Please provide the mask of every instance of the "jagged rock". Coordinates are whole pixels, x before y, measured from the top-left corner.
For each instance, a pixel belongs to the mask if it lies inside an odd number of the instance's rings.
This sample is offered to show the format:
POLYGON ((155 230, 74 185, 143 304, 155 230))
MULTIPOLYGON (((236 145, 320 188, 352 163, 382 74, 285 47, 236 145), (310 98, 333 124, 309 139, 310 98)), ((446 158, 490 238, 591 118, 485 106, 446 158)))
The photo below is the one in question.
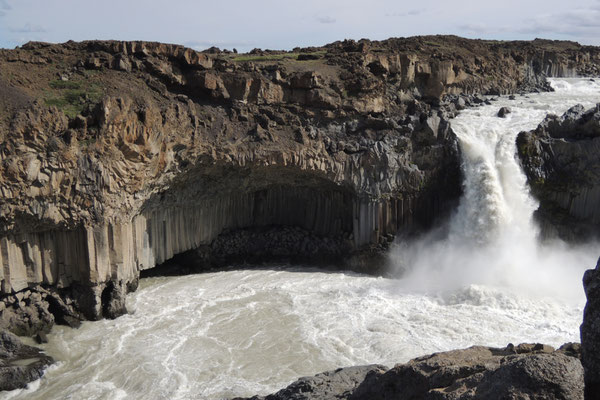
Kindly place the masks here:
POLYGON ((600 258, 595 269, 591 269, 586 271, 583 278, 583 283, 587 299, 587 301, 584 312, 583 322, 580 329, 581 337, 582 356, 581 358, 584 370, 585 378, 585 400, 595 400, 600 399, 600 258))
POLYGON ((70 294, 69 313, 54 297, 49 297, 51 312, 60 323, 73 323, 82 317, 94 319, 123 312, 121 288, 135 281, 141 272, 184 252, 211 245, 222 233, 269 226, 298 227, 325 239, 349 238, 348 258, 382 248, 390 235, 415 233, 448 215, 461 193, 457 140, 446 122, 456 109, 484 99, 479 96, 491 91, 506 94, 518 91, 549 90, 545 77, 591 73, 600 62, 600 52, 596 47, 550 41, 491 43, 446 36, 380 41, 339 42, 305 51, 321 55, 310 62, 295 59, 298 54, 257 50, 251 57, 214 51, 205 53, 175 45, 150 42, 96 41, 60 44, 29 43, 15 50, 0 50, 1 95, 0 118, 0 267, 1 293, 6 297, 37 284, 65 288, 70 294), (83 73, 85 68, 96 69, 94 74, 83 73), (456 102, 446 101, 445 96, 455 96, 456 102))
POLYGON ((311 400, 343 399, 358 400, 404 400, 421 399, 426 400, 493 399, 564 399, 581 400, 583 396, 583 369, 578 358, 571 356, 572 345, 556 352, 549 346, 538 344, 522 344, 517 346, 510 345, 503 349, 475 346, 467 349, 438 353, 414 359, 405 364, 399 364, 389 370, 380 366, 373 366, 345 368, 296 381, 286 388, 272 395, 252 399, 276 400, 280 399, 311 400))
POLYGON ((12 296, 6 296, 0 303, 0 329, 6 329, 20 336, 33 336, 39 332, 49 332, 54 324, 55 320, 54 316, 49 309, 49 304, 36 293, 23 301, 24 297, 24 292, 19 292, 12 296))
POLYGON ((37 348, 25 345, 14 335, 1 329, 0 331, 0 391, 5 390, 12 390, 25 387, 30 382, 40 378, 43 374, 45 369, 54 362, 52 358, 44 354, 37 348))
MULTIPOLYGON (((359 385, 363 382, 368 374, 373 373, 381 373, 388 369, 380 365, 367 365, 342 368, 332 371, 323 372, 312 377, 304 377, 294 382, 287 387, 274 394, 263 397, 256 396, 247 400, 291 400, 344 399, 348 398, 355 389, 359 385)), ((238 398, 232 400, 244 400, 238 398)))
POLYGON ((511 113, 511 112, 510 108, 506 107, 501 107, 498 112, 497 115, 497 116, 501 118, 505 118, 507 114, 511 113))
POLYGON ((127 291, 125 283, 110 281, 106 286, 101 295, 102 307, 103 307, 102 314, 105 318, 114 319, 127 313, 126 303, 125 303, 127 291))
POLYGON ((38 332, 35 336, 34 338, 38 344, 41 344, 48 343, 48 339, 46 333, 42 332, 38 332))
POLYGON ((580 105, 574 106, 561 116, 548 115, 535 131, 520 133, 517 139, 518 153, 534 195, 541 203, 536 215, 541 223, 544 236, 557 236, 570 241, 600 235, 600 200, 600 165, 597 160, 600 149, 600 104, 587 111, 580 105))

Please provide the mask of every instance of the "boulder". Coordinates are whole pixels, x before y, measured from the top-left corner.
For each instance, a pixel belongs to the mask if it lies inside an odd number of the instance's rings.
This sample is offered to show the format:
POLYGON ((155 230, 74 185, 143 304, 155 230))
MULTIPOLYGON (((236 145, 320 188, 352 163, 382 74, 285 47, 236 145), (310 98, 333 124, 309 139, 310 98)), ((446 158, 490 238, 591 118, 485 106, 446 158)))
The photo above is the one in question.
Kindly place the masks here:
POLYGON ((23 344, 18 337, 11 333, 1 330, 0 333, 0 390, 12 390, 26 387, 28 383, 40 378, 43 374, 45 369, 55 361, 52 358, 44 354, 37 348, 23 344))
MULTIPOLYGON (((248 400, 278 400, 341 399, 348 398, 351 394, 365 379, 370 373, 382 373, 387 369, 383 366, 379 365, 368 365, 366 366, 356 366, 338 369, 321 373, 311 377, 304 377, 299 379, 280 391, 265 397, 255 396, 248 400)), ((245 400, 238 398, 232 400, 245 400)))
POLYGON ((510 108, 506 107, 501 107, 498 112, 497 115, 497 116, 501 118, 505 118, 507 114, 511 113, 511 112, 510 108))

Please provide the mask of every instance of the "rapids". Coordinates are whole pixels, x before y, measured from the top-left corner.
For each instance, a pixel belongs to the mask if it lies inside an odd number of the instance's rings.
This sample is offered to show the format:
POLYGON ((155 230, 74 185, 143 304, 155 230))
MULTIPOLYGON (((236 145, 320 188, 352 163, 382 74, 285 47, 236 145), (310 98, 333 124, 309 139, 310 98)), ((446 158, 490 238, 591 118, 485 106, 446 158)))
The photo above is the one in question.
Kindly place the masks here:
POLYGON ((594 265, 598 246, 571 248, 561 243, 538 245, 532 214, 537 206, 527 191, 526 181, 515 158, 515 138, 519 131, 533 129, 549 112, 560 114, 579 102, 588 108, 600 100, 600 83, 582 79, 556 79, 551 81, 556 92, 521 96, 512 101, 504 96, 490 105, 463 111, 451 124, 460 141, 465 179, 462 202, 446 227, 421 238, 399 242, 390 254, 390 263, 398 271, 395 279, 296 267, 220 271, 190 276, 143 279, 139 290, 128 297, 129 314, 112 321, 84 322, 79 330, 55 326, 46 345, 40 346, 59 362, 27 389, 0 394, 0 398, 27 399, 216 399, 272 393, 299 377, 343 366, 373 363, 392 365, 420 355, 474 345, 504 346, 509 343, 540 342, 556 346, 569 341, 578 341, 584 301, 581 279, 584 270, 594 265), (502 105, 512 108, 506 119, 495 115, 502 105))

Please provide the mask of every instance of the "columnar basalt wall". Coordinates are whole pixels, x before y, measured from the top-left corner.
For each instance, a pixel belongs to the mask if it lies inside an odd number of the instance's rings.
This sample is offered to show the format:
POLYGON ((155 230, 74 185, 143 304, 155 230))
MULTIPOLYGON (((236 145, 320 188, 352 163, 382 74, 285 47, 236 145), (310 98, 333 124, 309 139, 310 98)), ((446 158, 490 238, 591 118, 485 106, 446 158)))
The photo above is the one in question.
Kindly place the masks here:
POLYGON ((203 53, 175 45, 141 42, 98 41, 60 44, 29 43, 15 50, 0 50, 0 237, 1 293, 6 295, 37 285, 68 290, 88 318, 115 315, 113 301, 134 286, 141 271, 155 266, 179 253, 209 245, 235 231, 260 227, 295 227, 325 239, 335 239, 336 249, 348 248, 348 255, 373 249, 399 233, 429 227, 450 211, 461 193, 459 150, 448 121, 476 95, 548 89, 546 75, 599 74, 600 49, 569 42, 487 42, 442 36, 384 40, 380 42, 344 41, 288 53, 255 50, 252 54, 238 55, 214 50, 203 53))

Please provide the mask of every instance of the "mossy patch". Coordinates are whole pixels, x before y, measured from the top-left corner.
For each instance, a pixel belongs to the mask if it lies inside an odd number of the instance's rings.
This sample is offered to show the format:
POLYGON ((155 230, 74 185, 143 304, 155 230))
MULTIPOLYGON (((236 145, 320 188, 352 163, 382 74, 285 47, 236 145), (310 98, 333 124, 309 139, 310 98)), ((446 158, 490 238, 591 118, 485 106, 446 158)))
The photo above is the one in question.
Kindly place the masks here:
POLYGON ((100 86, 95 83, 84 80, 73 80, 67 81, 57 80, 49 81, 49 90, 45 91, 44 101, 47 106, 55 106, 63 112, 70 118, 74 118, 78 115, 82 113, 88 104, 95 104, 102 98, 102 91, 100 86))
POLYGON ((277 61, 289 59, 292 60, 297 60, 302 55, 310 55, 314 56, 321 57, 327 52, 325 51, 316 51, 318 52, 304 53, 291 53, 271 54, 259 55, 245 54, 231 57, 232 61, 241 62, 254 62, 277 61))

